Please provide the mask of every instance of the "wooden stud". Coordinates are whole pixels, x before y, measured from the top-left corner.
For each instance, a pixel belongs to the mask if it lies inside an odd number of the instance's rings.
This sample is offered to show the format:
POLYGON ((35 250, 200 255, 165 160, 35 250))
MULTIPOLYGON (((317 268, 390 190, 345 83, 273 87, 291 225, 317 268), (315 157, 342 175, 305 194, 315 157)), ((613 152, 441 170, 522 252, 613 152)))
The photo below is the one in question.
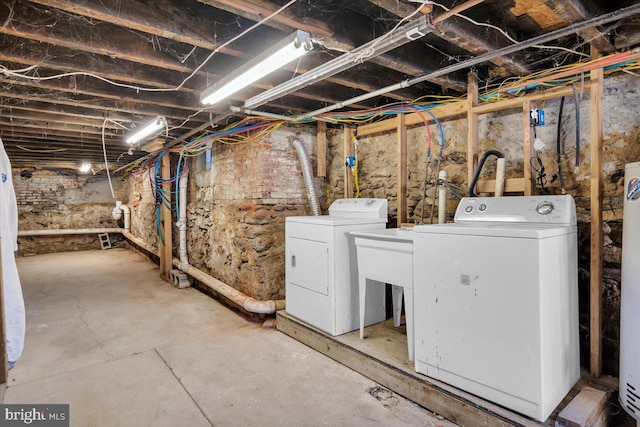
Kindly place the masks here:
POLYGON ((326 177, 327 173, 327 145, 326 122, 318 121, 317 124, 317 177, 326 177))
MULTIPOLYGON (((160 264, 161 276, 168 281, 170 280, 170 273, 173 264, 172 223, 172 213, 170 207, 167 207, 163 202, 161 210, 161 228, 164 238, 164 244, 160 243, 161 248, 160 253, 160 264)), ((170 154, 168 153, 161 158, 161 175, 164 180, 169 180, 171 176, 170 167, 170 154)), ((171 198, 170 194, 171 190, 171 183, 167 182, 162 184, 169 206, 171 202, 171 198)))
POLYGON ((523 163, 524 177, 524 186, 523 191, 525 196, 531 196, 534 192, 534 183, 532 175, 532 169, 531 165, 533 137, 533 129, 530 125, 530 111, 532 107, 532 103, 529 99, 522 103, 523 127, 523 157, 524 165, 523 163))
POLYGON ((468 141, 467 154, 468 184, 471 184, 478 162, 478 139, 479 141, 478 128, 478 114, 473 112, 473 107, 477 105, 479 97, 478 92, 478 82, 477 75, 473 72, 468 73, 467 103, 468 141))
POLYGON ((343 147, 345 167, 344 168, 344 198, 352 198, 354 193, 354 186, 352 173, 350 168, 346 164, 346 158, 352 156, 353 156, 353 145, 352 141, 353 137, 353 132, 350 126, 345 125, 343 129, 343 147))
MULTIPOLYGON (((590 345, 591 352, 590 359, 590 371, 593 376, 600 377, 602 369, 602 264, 603 230, 602 197, 603 187, 602 162, 603 136, 603 81, 604 77, 603 68, 591 71, 590 106, 590 147, 591 201, 590 246, 590 345)), ((592 60, 600 55, 592 46, 591 50, 592 60)))
POLYGON ((397 224, 399 225, 407 222, 407 181, 408 177, 407 162, 407 127, 405 123, 405 114, 399 114, 396 119, 397 121, 397 143, 398 149, 397 172, 397 224))
MULTIPOLYGON (((525 184, 523 178, 508 178, 504 180, 503 192, 508 193, 524 192, 524 188, 525 184)), ((475 187, 476 193, 496 193, 496 180, 478 180, 475 187)))

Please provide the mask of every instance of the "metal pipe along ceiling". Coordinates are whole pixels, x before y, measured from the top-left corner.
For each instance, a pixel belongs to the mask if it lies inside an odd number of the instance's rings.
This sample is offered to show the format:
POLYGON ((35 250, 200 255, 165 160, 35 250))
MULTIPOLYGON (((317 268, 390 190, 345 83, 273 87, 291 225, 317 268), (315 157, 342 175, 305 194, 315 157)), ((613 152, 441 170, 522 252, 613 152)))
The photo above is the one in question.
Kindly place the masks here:
POLYGON ((605 24, 631 16, 640 12, 640 3, 613 12, 562 28, 552 32, 535 37, 529 40, 520 42, 459 63, 448 66, 422 76, 411 79, 407 79, 395 84, 332 105, 315 111, 294 117, 292 121, 300 121, 356 103, 410 86, 436 77, 440 77, 450 73, 471 67, 498 57, 508 55, 536 45, 545 43, 577 32, 592 27, 605 24))

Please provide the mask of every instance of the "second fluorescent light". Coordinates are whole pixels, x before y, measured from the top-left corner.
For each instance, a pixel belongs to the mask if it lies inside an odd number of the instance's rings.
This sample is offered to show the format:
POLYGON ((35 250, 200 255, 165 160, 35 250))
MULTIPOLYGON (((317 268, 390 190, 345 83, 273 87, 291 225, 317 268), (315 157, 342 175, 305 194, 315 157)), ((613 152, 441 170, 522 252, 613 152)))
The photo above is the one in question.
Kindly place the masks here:
POLYGON ((201 94, 201 103, 208 105, 214 105, 243 88, 246 87, 283 66, 301 57, 311 49, 312 45, 310 34, 299 30, 282 41, 268 51, 258 57, 243 67, 231 73, 231 76, 208 88, 201 94))
POLYGON ((130 144, 134 144, 139 142, 155 134, 159 131, 167 126, 167 122, 165 117, 159 116, 154 119, 150 122, 142 126, 139 130, 135 130, 131 135, 127 137, 126 142, 130 144))

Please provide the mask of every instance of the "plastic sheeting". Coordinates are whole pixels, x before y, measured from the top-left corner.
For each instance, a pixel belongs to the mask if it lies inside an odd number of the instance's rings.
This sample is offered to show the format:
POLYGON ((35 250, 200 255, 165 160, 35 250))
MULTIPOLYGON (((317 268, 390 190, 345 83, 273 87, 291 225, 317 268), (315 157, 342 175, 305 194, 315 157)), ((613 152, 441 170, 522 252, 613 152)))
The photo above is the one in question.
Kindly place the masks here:
POLYGON ((0 137, 0 236, 2 255, 2 269, 4 293, 5 317, 7 340, 7 355, 9 361, 14 362, 19 358, 23 350, 25 333, 25 310, 23 296, 14 253, 18 248, 17 242, 18 214, 15 192, 13 185, 11 164, 0 137))

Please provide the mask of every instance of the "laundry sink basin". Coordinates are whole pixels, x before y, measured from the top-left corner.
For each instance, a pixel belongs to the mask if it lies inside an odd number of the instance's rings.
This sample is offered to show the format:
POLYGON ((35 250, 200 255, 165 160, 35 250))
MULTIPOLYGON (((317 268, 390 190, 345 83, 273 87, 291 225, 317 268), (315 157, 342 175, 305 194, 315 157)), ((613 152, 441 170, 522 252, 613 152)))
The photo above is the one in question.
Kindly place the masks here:
POLYGON ((367 277, 375 278, 375 280, 411 288, 413 287, 413 245, 414 233, 412 229, 399 228, 351 232, 357 250, 358 270, 360 275, 364 274, 367 277))

